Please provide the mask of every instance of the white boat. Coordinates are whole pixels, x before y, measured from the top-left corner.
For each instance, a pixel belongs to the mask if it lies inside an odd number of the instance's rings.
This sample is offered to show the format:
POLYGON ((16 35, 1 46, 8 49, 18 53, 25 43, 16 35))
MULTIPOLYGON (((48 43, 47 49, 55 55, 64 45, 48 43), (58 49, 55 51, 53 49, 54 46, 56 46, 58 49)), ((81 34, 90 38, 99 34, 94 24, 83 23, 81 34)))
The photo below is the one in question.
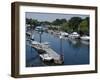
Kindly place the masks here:
POLYGON ((35 29, 35 31, 42 32, 46 30, 43 26, 37 26, 35 29))
POLYGON ((34 40, 34 37, 36 36, 32 35, 31 38, 31 40, 34 40))
POLYGON ((60 32, 61 36, 66 37, 68 37, 69 34, 65 32, 60 32))
POLYGON ((40 45, 40 43, 36 41, 32 41, 32 44, 35 45, 40 45))
POLYGON ((40 44, 49 45, 49 42, 44 42, 40 44))
POLYGON ((85 40, 90 40, 90 37, 85 35, 85 36, 80 37, 80 39, 85 40))
POLYGON ((39 55, 42 60, 45 61, 49 61, 53 60, 53 58, 47 54, 41 54, 39 55))
POLYGON ((80 35, 76 32, 71 33, 68 37, 74 39, 76 39, 80 37, 80 35))

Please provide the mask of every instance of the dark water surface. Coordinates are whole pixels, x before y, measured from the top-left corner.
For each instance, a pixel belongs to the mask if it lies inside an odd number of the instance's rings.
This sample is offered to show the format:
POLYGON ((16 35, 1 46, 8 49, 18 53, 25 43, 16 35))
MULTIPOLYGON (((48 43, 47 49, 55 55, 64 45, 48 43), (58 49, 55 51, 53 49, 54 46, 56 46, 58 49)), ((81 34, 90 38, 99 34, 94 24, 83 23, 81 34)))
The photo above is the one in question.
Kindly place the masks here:
MULTIPOLYGON (((89 64, 89 44, 86 44, 88 43, 80 40, 75 40, 69 39, 71 40, 67 39, 62 39, 62 53, 61 53, 61 49, 59 48, 61 48, 60 41, 61 41, 58 37, 53 35, 49 33, 45 33, 45 31, 42 35, 42 42, 49 42, 50 47, 59 54, 64 54, 62 55, 64 55, 64 64, 62 65, 74 65, 85 64, 89 64)), ((27 45, 28 44, 31 42, 27 41, 26 42, 26 65, 27 67, 42 66, 46 66, 48 65, 44 63, 40 58, 38 54, 31 46, 27 45)), ((35 37, 35 41, 40 41, 40 37, 38 33, 34 33, 35 37)))

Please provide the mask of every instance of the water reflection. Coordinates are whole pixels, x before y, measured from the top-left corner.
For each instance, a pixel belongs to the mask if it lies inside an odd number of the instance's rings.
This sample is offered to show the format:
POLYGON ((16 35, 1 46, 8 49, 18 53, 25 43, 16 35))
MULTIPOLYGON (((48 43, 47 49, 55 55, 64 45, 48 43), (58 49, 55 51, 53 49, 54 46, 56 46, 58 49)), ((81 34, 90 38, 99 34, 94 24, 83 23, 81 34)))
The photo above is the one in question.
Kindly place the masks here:
MULTIPOLYGON (((80 40, 71 39, 67 38, 69 39, 65 38, 67 39, 62 39, 62 53, 61 53, 60 46, 60 39, 59 37, 52 34, 46 33, 44 32, 41 36, 41 42, 49 42, 50 47, 59 54, 61 54, 65 55, 64 56, 64 61, 63 65, 72 65, 85 64, 89 64, 89 42, 87 42, 80 40)), ((51 66, 56 64, 51 64, 45 63, 41 60, 37 52, 36 50, 35 52, 35 49, 28 45, 27 44, 29 44, 28 40, 26 43, 26 64, 27 67, 40 66, 46 66, 50 65, 51 66)), ((38 33, 36 32, 34 32, 34 40, 39 42, 40 39, 38 38, 40 38, 38 33)))

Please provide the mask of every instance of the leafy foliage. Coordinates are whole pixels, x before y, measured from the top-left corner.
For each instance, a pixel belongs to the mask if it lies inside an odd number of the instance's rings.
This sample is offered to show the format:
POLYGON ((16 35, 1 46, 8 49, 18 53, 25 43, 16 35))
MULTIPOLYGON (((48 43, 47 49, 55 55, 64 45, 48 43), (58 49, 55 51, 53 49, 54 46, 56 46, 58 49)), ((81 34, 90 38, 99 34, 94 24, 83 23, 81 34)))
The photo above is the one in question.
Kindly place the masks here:
POLYGON ((68 21, 65 19, 57 19, 53 21, 52 24, 55 25, 60 25, 68 21))
POLYGON ((84 19, 80 24, 80 29, 81 31, 86 33, 89 32, 89 18, 88 17, 84 19))
POLYGON ((86 33, 84 32, 89 33, 89 17, 87 17, 84 19, 83 19, 80 17, 73 17, 69 20, 63 19, 55 19, 55 20, 51 22, 47 21, 41 21, 41 22, 35 19, 30 19, 26 18, 26 24, 29 24, 31 26, 29 27, 35 28, 37 26, 43 25, 41 26, 49 25, 48 29, 49 28, 51 30, 58 30, 59 29, 65 32, 70 32, 75 31, 83 33, 83 32, 86 33))
POLYGON ((61 30, 65 32, 69 32, 70 30, 70 29, 67 22, 65 23, 63 23, 61 27, 61 30))
POLYGON ((78 31, 79 24, 81 23, 82 19, 79 17, 72 17, 69 21, 69 25, 73 32, 74 31, 78 31))

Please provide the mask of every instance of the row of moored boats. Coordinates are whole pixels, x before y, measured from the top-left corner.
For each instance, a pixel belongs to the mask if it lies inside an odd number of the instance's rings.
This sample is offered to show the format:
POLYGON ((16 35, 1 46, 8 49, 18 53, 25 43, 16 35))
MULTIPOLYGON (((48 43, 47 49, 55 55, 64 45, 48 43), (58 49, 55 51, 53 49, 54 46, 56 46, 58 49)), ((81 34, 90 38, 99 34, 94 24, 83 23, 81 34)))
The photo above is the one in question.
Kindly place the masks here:
POLYGON ((75 39, 79 39, 89 41, 90 39, 90 37, 86 35, 80 36, 81 35, 76 32, 71 33, 71 34, 64 32, 60 32, 60 38, 62 35, 62 38, 69 37, 67 38, 75 39))

